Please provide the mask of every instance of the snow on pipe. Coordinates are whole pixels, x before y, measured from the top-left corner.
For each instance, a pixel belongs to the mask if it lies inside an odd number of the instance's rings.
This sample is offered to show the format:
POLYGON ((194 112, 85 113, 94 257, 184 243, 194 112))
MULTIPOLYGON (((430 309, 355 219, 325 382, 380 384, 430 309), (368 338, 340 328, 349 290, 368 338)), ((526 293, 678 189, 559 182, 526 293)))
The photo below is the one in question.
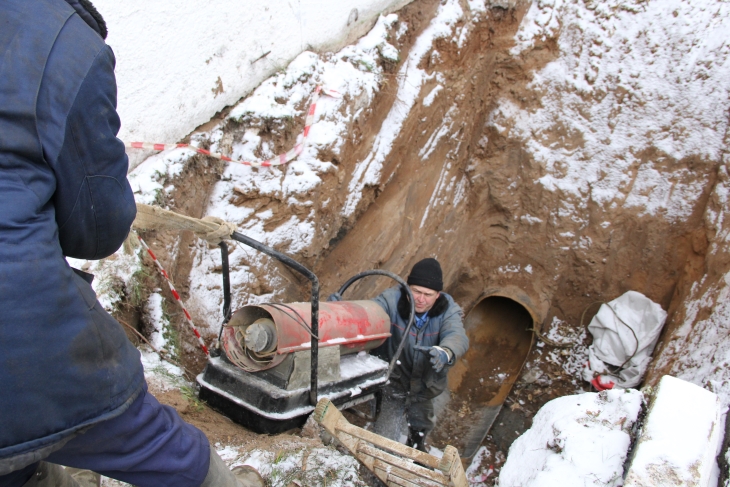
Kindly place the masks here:
MULTIPOLYGON (((269 369, 281 363, 289 353, 311 350, 310 312, 312 303, 276 304, 270 303, 245 306, 234 313, 231 319, 224 327, 221 342, 228 358, 235 364, 245 370, 253 372, 269 369)), ((372 300, 356 301, 320 302, 318 339, 320 347, 339 346, 341 354, 353 353, 365 350, 371 350, 382 344, 390 335, 390 319, 380 305, 372 300)))
POLYGON ((324 89, 320 86, 317 86, 315 91, 314 98, 307 112, 307 116, 305 120, 305 126, 301 135, 301 142, 295 145, 292 149, 273 158, 262 162, 255 162, 240 160, 235 160, 228 156, 223 154, 210 151, 183 143, 175 143, 171 144, 144 142, 124 142, 126 148, 143 149, 157 151, 161 151, 179 148, 188 148, 198 153, 221 160, 229 162, 234 162, 254 167, 268 167, 286 164, 294 159, 302 153, 312 124, 314 123, 314 118, 316 110, 316 105, 321 93, 325 94, 332 97, 340 97, 341 95, 335 90, 324 89))

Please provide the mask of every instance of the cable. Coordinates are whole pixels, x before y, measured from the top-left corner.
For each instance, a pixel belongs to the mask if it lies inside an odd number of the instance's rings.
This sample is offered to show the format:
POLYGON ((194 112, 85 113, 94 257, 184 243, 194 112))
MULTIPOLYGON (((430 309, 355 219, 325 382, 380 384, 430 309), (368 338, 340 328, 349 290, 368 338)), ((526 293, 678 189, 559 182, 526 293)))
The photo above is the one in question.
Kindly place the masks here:
POLYGON ((632 333, 636 342, 636 345, 634 351, 631 355, 617 370, 617 372, 623 370, 623 368, 629 361, 633 359, 635 355, 638 351, 639 345, 639 341, 637 336, 635 332, 632 327, 627 324, 618 314, 614 308, 608 303, 605 303, 610 310, 611 310, 621 323, 625 325, 632 333))
POLYGON ((298 313, 295 309, 288 305, 283 303, 260 303, 260 304, 274 307, 274 308, 290 317, 292 319, 298 324, 306 330, 309 335, 319 341, 319 337, 313 334, 310 326, 306 324, 306 322, 298 313), (286 311, 280 308, 284 307, 290 310, 296 315, 294 317, 286 311))

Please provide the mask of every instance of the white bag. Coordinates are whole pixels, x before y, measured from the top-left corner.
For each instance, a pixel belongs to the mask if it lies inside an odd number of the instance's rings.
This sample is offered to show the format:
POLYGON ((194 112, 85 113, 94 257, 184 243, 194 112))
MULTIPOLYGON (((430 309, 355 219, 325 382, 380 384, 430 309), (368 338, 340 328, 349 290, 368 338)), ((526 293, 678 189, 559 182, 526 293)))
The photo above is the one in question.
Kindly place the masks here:
POLYGON ((593 343, 589 348, 589 363, 583 372, 584 379, 590 382, 599 390, 609 389, 618 386, 624 388, 636 387, 640 383, 651 360, 651 356, 668 314, 658 305, 642 294, 634 291, 629 291, 618 298, 602 306, 587 328, 593 336, 593 343))

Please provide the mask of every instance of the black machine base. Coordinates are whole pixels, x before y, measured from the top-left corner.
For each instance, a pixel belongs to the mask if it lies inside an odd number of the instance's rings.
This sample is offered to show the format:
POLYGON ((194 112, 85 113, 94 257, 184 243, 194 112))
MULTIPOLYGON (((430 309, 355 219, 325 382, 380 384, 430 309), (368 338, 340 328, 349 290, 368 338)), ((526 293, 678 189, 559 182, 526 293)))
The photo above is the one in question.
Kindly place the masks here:
MULTIPOLYGON (((257 433, 274 434, 302 426, 315 407, 309 401, 309 388, 286 390, 276 386, 253 373, 249 373, 230 363, 222 357, 212 357, 204 370, 197 378, 200 388, 200 399, 236 422, 257 433)), ((387 381, 388 363, 369 355, 366 359, 353 355, 346 355, 341 358, 342 372, 340 381, 321 383, 318 389, 318 397, 327 397, 341 410, 373 399, 376 391, 383 387, 387 381), (349 366, 357 360, 368 360, 368 367, 349 366)))

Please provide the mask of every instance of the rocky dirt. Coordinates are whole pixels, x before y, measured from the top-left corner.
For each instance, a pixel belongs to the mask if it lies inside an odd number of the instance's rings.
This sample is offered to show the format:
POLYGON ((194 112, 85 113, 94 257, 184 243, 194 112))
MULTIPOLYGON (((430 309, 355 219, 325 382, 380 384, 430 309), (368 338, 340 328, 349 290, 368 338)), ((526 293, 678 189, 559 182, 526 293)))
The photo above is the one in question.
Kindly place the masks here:
MULTIPOLYGON (((399 100, 399 69, 442 3, 435 0, 417 0, 398 12, 398 23, 409 25, 406 34, 392 41, 401 54, 398 63, 383 61, 381 89, 350 125, 347 139, 339 150, 318 155, 336 166, 336 171, 322 173, 321 182, 297 203, 236 189, 229 197, 235 206, 274 214, 267 224, 271 230, 293 217, 313 219, 316 232, 308 246, 292 255, 317 273, 325 295, 336 290, 349 277, 365 269, 383 268, 404 276, 417 260, 434 255, 443 263, 445 288, 468 313, 487 296, 498 295, 518 299, 534 319, 537 330, 544 334, 551 332, 570 346, 558 348, 537 338, 487 440, 476 473, 487 484, 496 477, 512 441, 530 425, 530 418, 549 399, 588 389, 578 376, 590 338, 582 329, 597 310, 596 302, 608 301, 629 290, 640 291, 670 312, 664 341, 687 320, 686 296, 702 296, 693 286, 707 271, 707 255, 723 230, 722 223, 709 228, 707 211, 724 212, 727 203, 715 185, 725 176, 720 160, 693 155, 678 160, 654 146, 642 149, 609 204, 550 189, 537 181, 546 176, 566 178, 572 169, 558 162, 548 167, 529 150, 525 138, 517 133, 517 118, 494 116, 507 101, 526 113, 537 113, 543 106, 543 93, 535 84, 535 74, 562 54, 556 35, 539 38, 530 48, 514 54, 515 38, 530 3, 518 2, 515 8, 492 8, 474 21, 458 21, 464 39, 440 38, 418 67, 430 75, 385 159, 378 184, 366 184, 353 213, 343 212, 351 181, 360 163, 372 153, 383 122, 399 100), (677 175, 674 183, 700 187, 681 219, 626 203, 637 189, 640 169, 646 165, 677 175), (428 95, 439 85, 441 91, 432 100, 428 95), (314 210, 301 205, 303 199, 313 202, 314 210)), ((196 155, 186 163, 185 172, 169 181, 176 189, 158 203, 196 218, 205 215, 212 189, 223 175, 223 164, 196 155)), ((176 391, 158 393, 160 400, 177 408, 185 419, 202 428, 214 442, 276 448, 275 442, 302 441, 298 431, 279 437, 258 437, 204 407, 200 412, 176 391)), ((237 302, 269 294, 284 302, 306 299, 309 284, 281 266, 266 259, 249 265, 253 280, 233 284, 237 302)), ((185 300, 190 297, 189 275, 204 246, 192 235, 149 234, 144 236, 168 267, 185 300)), ((224 122, 223 150, 254 127, 275 152, 289 149, 304 120, 224 122)), ((561 148, 569 154, 586 148, 586 134, 557 120, 533 136, 546 146, 561 148)), ((204 359, 177 309, 168 308, 174 325, 179 329, 182 352, 179 358, 192 377, 203 369, 204 359)), ((390 284, 382 280, 367 280, 349 290, 346 298, 370 298, 390 284)), ((661 350, 669 350, 650 378, 670 369, 682 352, 662 342, 661 350)), ((703 285, 708 289, 729 269, 725 254, 711 258, 717 265, 714 280, 703 285)), ((157 287, 169 299, 168 291, 149 266, 146 292, 157 287)), ((145 331, 138 307, 119 315, 145 331)), ((586 105, 599 103, 606 93, 578 93, 586 105)), ((194 318, 217 328, 216 319, 198 315, 194 318)), ((469 375, 471 365, 465 360, 456 373, 469 375)), ((473 349, 472 360, 491 352, 486 349, 473 349)), ((361 101, 347 100, 356 109, 361 101)))

